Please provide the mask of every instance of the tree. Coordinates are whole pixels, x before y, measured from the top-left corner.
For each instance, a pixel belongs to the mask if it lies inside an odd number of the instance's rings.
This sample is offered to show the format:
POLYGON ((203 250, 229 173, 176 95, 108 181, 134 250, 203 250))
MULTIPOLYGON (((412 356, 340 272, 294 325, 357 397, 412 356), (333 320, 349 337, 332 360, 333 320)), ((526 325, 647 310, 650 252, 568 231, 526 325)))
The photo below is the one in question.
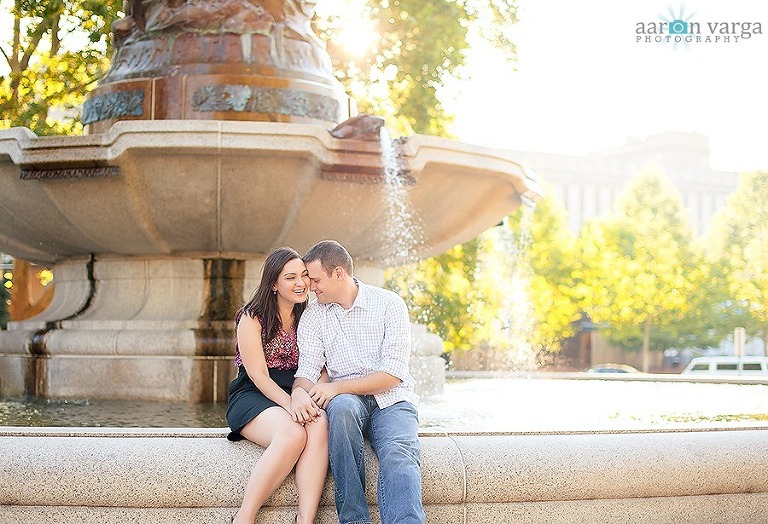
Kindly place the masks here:
POLYGON ((732 325, 735 313, 727 305, 729 299, 726 279, 722 264, 708 260, 702 247, 694 240, 692 268, 695 268, 691 276, 694 286, 694 290, 690 297, 684 316, 663 326, 663 331, 658 333, 659 344, 654 349, 663 350, 671 347, 678 348, 715 348, 734 331, 732 325))
POLYGON ((680 320, 690 308, 695 289, 695 283, 702 278, 702 270, 697 266, 691 247, 693 234, 678 192, 660 172, 650 169, 635 177, 618 203, 615 216, 589 223, 583 230, 579 240, 581 267, 577 274, 579 282, 578 288, 584 310, 594 322, 607 325, 606 330, 611 340, 631 340, 642 334, 643 371, 648 371, 653 327, 660 331, 680 320))
POLYGON ((721 264, 727 281, 730 300, 726 303, 733 322, 731 329, 740 325, 746 328, 748 332, 757 334, 768 348, 768 172, 755 172, 741 175, 736 191, 728 197, 726 207, 713 218, 710 236, 710 256, 715 262, 721 264))
POLYGON ((512 61, 515 54, 515 48, 509 35, 509 27, 517 21, 515 0, 438 0, 426 2, 422 0, 348 0, 340 3, 347 9, 327 13, 316 21, 319 34, 326 42, 338 77, 356 101, 361 112, 379 115, 386 118, 388 128, 406 135, 417 133, 448 136, 451 117, 447 115, 439 98, 439 88, 448 76, 460 75, 472 32, 490 41, 512 61), (374 35, 373 41, 353 37, 350 42, 347 26, 367 37, 374 35), (345 12, 361 19, 350 23, 350 16, 345 19, 345 12))
POLYGON ((472 307, 479 292, 475 285, 475 274, 477 263, 478 239, 466 243, 457 245, 441 255, 424 260, 418 263, 391 269, 386 272, 385 287, 396 291, 407 301, 412 320, 427 326, 430 331, 439 335, 444 340, 446 352, 456 349, 471 349, 476 338, 477 325, 471 313, 472 307))
POLYGON ((536 354, 558 352, 563 340, 573 334, 573 322, 580 317, 579 305, 574 294, 573 272, 575 264, 573 249, 574 240, 567 226, 564 209, 549 195, 537 203, 535 209, 523 206, 509 216, 502 225, 490 229, 470 243, 456 246, 445 254, 415 265, 389 270, 386 285, 403 296, 409 304, 413 320, 425 324, 444 339, 446 351, 467 350, 482 346, 504 353, 526 344, 536 354))
POLYGON ((6 33, 8 38, 0 42, 0 51, 5 62, 0 68, 0 128, 26 126, 38 134, 71 133, 82 130, 75 108, 81 104, 86 93, 106 70, 111 49, 109 33, 112 21, 117 17, 122 2, 115 0, 55 0, 44 2, 33 2, 21 0, 0 0, 0 12, 9 13, 13 20, 12 31, 6 33), (50 111, 55 108, 61 113, 55 116, 50 111))
POLYGON ((565 209, 548 193, 537 202, 530 225, 526 226, 524 217, 525 209, 521 208, 510 216, 509 223, 518 237, 523 234, 526 227, 530 227, 530 239, 525 262, 530 268, 530 294, 534 323, 531 334, 531 341, 538 351, 548 353, 557 353, 561 348, 562 342, 574 333, 573 323, 581 317, 581 310, 574 289, 575 285, 573 273, 576 268, 575 251, 575 240, 568 227, 565 209))
MULTIPOLYGON (((690 275, 693 287, 685 311, 674 315, 663 315, 660 322, 654 325, 649 338, 649 350, 654 351, 661 351, 672 348, 694 348, 701 349, 718 347, 733 331, 733 326, 745 324, 737 319, 740 313, 729 306, 729 297, 722 265, 710 262, 702 253, 694 241, 691 266, 693 269, 690 275)), ((612 326, 605 333, 609 341, 624 348, 633 349, 642 347, 644 334, 643 330, 631 324, 612 326)))

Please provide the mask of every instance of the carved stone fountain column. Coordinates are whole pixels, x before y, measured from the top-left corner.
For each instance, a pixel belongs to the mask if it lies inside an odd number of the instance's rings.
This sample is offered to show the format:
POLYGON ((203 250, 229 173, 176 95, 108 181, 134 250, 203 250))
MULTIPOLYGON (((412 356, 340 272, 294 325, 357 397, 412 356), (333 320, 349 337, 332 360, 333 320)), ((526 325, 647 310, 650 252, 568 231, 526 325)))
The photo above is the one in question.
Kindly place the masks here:
POLYGON ((92 133, 105 132, 118 120, 237 120, 310 123, 331 127, 350 116, 350 100, 332 73, 330 59, 322 43, 309 27, 315 2, 296 0, 136 0, 125 2, 126 17, 113 26, 117 49, 108 74, 91 94, 84 107, 83 121, 92 133))

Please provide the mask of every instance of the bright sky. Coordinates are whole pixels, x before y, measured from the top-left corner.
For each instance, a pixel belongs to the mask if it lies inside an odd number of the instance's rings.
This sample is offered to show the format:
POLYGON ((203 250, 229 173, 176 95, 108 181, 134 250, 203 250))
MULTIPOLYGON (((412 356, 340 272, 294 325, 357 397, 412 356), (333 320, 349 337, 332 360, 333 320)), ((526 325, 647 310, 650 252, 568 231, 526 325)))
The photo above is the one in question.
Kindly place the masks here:
POLYGON ((754 34, 751 38, 723 43, 720 23, 744 22, 761 23, 763 33, 768 33, 768 2, 749 0, 694 0, 683 4, 649 0, 520 0, 519 23, 515 29, 519 56, 516 72, 491 50, 476 47, 472 56, 473 80, 452 86, 457 101, 445 104, 456 113, 459 140, 498 148, 581 154, 624 144, 628 138, 666 131, 699 132, 710 137, 712 168, 739 171, 768 168, 768 68, 768 34, 754 34), (698 22, 702 40, 711 35, 710 23, 722 41, 684 44, 635 42, 637 24, 677 19, 681 11, 689 23, 698 22))

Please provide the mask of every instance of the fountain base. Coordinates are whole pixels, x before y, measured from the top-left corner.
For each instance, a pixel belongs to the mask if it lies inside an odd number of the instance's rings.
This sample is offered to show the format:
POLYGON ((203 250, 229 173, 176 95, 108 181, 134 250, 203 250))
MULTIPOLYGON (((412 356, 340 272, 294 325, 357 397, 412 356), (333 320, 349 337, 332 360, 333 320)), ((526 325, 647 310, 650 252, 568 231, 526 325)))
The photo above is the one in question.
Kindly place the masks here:
POLYGON ((29 320, 9 323, 8 331, 0 333, 0 358, 3 362, 2 395, 23 394, 46 398, 88 398, 190 401, 216 401, 225 399, 227 384, 234 377, 232 347, 234 313, 242 302, 245 281, 257 278, 261 260, 119 257, 70 259, 55 266, 56 290, 52 304, 41 314, 29 320))
MULTIPOLYGON (((263 258, 245 260, 159 257, 114 257, 70 259, 55 266, 56 290, 52 303, 43 313, 29 320, 9 323, 8 331, 0 331, 0 395, 74 399, 114 399, 208 402, 226 401, 229 382, 235 377, 233 342, 235 313, 258 284, 263 258)), ((420 394, 441 393, 444 380, 444 362, 439 356, 442 351, 442 341, 417 324, 413 330, 413 352, 411 364, 420 394)), ((357 273, 366 282, 379 283, 382 270, 362 264, 357 273)))

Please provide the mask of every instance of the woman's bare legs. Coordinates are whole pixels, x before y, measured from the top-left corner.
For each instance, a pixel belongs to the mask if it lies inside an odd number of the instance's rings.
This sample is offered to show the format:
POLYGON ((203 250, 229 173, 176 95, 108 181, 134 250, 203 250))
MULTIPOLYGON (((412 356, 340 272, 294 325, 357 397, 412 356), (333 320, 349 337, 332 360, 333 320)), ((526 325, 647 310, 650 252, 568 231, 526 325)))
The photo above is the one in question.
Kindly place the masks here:
POLYGON ((321 415, 312 422, 305 425, 307 440, 304 450, 298 460, 295 473, 298 495, 298 511, 297 524, 310 524, 314 523, 323 489, 325 484, 329 461, 328 444, 328 420, 325 411, 321 411, 321 415))
POLYGON ((266 500, 279 486, 288 475, 301 455, 308 440, 308 433, 303 426, 293 421, 289 413, 280 407, 275 406, 265 410, 243 428, 240 433, 250 441, 262 446, 265 450, 253 469, 247 483, 242 504, 234 519, 234 524, 253 524, 256 514, 266 500))

